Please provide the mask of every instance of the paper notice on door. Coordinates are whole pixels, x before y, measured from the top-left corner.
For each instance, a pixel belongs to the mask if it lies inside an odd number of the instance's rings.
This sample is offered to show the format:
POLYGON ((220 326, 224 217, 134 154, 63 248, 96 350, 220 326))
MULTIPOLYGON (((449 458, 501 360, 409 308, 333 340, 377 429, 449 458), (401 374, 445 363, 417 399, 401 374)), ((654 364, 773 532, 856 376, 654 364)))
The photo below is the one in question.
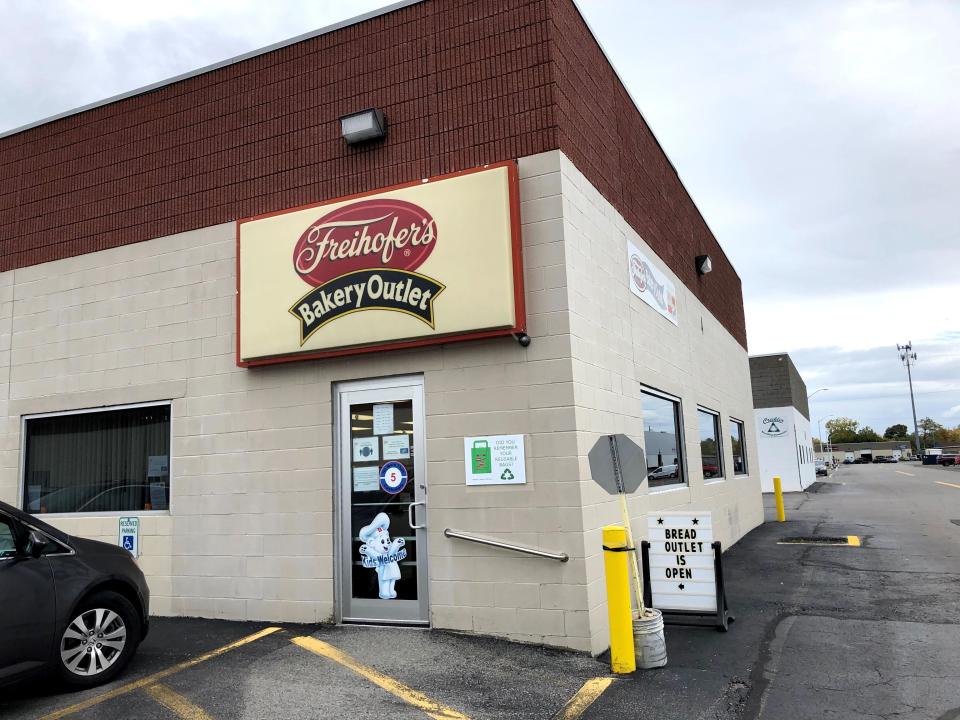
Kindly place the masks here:
POLYGON ((362 437, 353 439, 353 462, 357 463, 362 462, 379 461, 379 438, 375 437, 362 437))
POLYGON ((150 482, 149 489, 151 509, 156 510, 169 510, 168 497, 168 493, 166 483, 162 482, 150 482))
POLYGON ((148 456, 148 462, 147 477, 161 477, 167 475, 169 472, 169 462, 167 454, 160 456, 148 456))
POLYGON ((409 435, 404 434, 394 435, 384 436, 382 440, 383 446, 383 460, 389 460, 408 459, 410 455, 409 435))
POLYGON ((379 488, 379 468, 375 466, 357 467, 353 468, 353 488, 354 492, 366 492, 377 491, 379 488))
POLYGON ((394 433, 394 407, 391 402, 386 404, 374 404, 372 409, 373 419, 373 431, 375 435, 385 435, 394 433))

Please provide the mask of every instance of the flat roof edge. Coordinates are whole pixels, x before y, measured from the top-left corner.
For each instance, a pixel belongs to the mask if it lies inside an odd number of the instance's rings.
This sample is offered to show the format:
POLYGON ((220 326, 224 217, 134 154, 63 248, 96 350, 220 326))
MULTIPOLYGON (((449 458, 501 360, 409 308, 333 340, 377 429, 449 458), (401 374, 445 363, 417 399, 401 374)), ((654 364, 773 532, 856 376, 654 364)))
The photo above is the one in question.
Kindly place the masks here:
POLYGON ((578 4, 584 0, 571 0, 576 10, 618 81, 646 126, 668 164, 675 174, 683 190, 716 243, 733 272, 742 285, 742 280, 735 266, 692 195, 677 168, 657 136, 653 128, 644 115, 639 104, 620 74, 606 50, 578 4))
POLYGON ((399 0, 391 4, 285 40, 254 50, 169 78, 162 80, 101 100, 8 130, 0 132, 0 139, 12 136, 31 129, 116 102, 143 94, 240 62, 357 24, 424 1, 422 0, 399 0))

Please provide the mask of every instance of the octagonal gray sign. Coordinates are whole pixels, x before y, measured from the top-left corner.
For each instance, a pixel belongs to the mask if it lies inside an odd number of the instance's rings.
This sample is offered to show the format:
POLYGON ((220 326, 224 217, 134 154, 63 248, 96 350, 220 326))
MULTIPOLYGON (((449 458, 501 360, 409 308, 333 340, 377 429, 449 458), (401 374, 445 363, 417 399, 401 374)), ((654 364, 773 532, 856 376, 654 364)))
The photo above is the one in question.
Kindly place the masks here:
POLYGON ((625 435, 602 435, 588 454, 589 463, 593 480, 610 494, 634 493, 647 476, 647 469, 644 450, 625 435))

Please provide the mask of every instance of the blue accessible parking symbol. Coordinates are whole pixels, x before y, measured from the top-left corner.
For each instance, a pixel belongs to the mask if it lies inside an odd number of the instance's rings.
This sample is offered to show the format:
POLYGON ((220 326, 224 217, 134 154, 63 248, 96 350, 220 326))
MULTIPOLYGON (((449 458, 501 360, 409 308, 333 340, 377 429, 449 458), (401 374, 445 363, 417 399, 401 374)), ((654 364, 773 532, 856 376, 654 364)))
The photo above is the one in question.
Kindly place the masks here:
POLYGON ((379 483, 382 490, 391 494, 397 494, 403 490, 407 484, 408 474, 406 468, 402 463, 395 461, 386 462, 380 469, 379 476, 379 483))
POLYGON ((140 519, 136 517, 119 517, 118 539, 119 545, 129 552, 135 557, 139 557, 139 541, 140 519))

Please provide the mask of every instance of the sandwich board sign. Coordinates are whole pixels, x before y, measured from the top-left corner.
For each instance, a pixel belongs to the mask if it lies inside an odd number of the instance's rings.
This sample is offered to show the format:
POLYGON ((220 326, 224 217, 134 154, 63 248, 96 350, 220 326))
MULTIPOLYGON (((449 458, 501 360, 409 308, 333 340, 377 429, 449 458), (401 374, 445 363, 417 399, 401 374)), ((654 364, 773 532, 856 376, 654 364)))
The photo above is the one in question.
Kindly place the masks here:
POLYGON ((119 520, 119 545, 130 552, 135 557, 139 557, 139 535, 140 519, 137 517, 121 517, 119 520))
POLYGON ((727 623, 733 619, 728 612, 722 574, 720 542, 714 541, 711 512, 674 511, 670 512, 652 512, 648 514, 648 540, 643 543, 645 585, 651 605, 666 615, 716 616, 716 627, 726 630, 727 623))

